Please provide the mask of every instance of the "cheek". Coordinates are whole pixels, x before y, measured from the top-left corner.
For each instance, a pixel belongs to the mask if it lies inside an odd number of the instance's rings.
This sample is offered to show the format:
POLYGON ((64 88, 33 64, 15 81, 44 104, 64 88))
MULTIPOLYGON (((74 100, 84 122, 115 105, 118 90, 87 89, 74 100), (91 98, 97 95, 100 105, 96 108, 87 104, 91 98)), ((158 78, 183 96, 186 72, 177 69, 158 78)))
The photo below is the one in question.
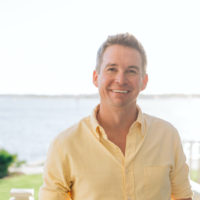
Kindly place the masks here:
POLYGON ((137 86, 143 85, 142 84, 142 82, 140 78, 135 78, 130 81, 132 84, 132 85, 137 86))
POLYGON ((143 83, 142 79, 138 78, 133 80, 130 82, 130 86, 131 84, 133 88, 137 90, 142 90, 143 88, 143 83))
POLYGON ((100 76, 98 80, 98 84, 99 86, 107 84, 109 82, 109 78, 105 75, 101 75, 103 76, 100 76))

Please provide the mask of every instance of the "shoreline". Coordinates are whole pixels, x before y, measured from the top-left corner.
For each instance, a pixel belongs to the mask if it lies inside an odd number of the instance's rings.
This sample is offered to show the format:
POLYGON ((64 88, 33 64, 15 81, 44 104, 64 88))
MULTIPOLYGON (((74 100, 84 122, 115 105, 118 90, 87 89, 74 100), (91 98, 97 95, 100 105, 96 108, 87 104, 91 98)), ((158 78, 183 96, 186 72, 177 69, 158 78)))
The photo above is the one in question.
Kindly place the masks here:
MULTIPOLYGON (((66 98, 71 99, 69 98, 82 99, 94 99, 99 98, 99 94, 97 93, 95 94, 58 94, 59 95, 55 94, 56 95, 52 94, 53 95, 49 94, 0 94, 0 98, 8 97, 17 98, 50 98, 55 99, 66 98)), ((160 98, 200 98, 200 94, 196 93, 187 94, 181 93, 167 93, 165 94, 141 94, 140 93, 139 98, 143 99, 160 98)))

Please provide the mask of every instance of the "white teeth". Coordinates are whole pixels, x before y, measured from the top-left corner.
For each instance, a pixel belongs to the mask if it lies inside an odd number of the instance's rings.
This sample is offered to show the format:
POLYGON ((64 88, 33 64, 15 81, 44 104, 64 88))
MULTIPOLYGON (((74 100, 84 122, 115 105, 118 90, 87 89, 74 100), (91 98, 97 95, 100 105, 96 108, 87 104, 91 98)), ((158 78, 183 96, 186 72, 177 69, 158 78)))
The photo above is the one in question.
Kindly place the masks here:
POLYGON ((113 92, 120 93, 128 93, 128 91, 120 90, 112 90, 113 92))

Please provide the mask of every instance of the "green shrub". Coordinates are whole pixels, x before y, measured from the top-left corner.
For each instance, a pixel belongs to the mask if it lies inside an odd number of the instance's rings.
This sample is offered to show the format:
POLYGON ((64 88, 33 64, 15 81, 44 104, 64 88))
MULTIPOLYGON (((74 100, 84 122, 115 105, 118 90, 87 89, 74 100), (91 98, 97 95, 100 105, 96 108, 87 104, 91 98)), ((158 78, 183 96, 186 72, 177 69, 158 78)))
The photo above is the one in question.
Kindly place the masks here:
POLYGON ((16 160, 17 156, 18 155, 13 155, 6 151, 7 150, 1 149, 0 152, 0 178, 1 178, 8 175, 8 169, 11 164, 16 160))

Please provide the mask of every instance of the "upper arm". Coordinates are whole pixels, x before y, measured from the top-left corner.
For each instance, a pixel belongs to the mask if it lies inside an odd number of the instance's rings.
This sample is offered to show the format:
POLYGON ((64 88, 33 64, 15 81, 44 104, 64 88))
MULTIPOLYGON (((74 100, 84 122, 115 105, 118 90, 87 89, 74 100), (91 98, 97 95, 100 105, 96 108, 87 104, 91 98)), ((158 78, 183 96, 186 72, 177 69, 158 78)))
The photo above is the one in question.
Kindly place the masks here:
POLYGON ((71 185, 68 172, 69 172, 68 167, 69 169, 68 163, 66 159, 66 156, 63 155, 63 151, 61 151, 61 148, 58 142, 59 141, 54 141, 51 145, 48 152, 46 161, 44 169, 43 180, 43 184, 41 188, 40 187, 39 198, 41 200, 66 200, 66 198, 70 199, 69 194, 70 189, 71 185))
POLYGON ((184 153, 183 150, 180 138, 178 134, 178 132, 175 139, 174 158, 174 166, 170 174, 171 185, 172 193, 173 198, 177 200, 191 200, 192 195, 193 195, 190 184, 189 179, 189 169, 187 164, 186 163, 186 158, 184 153), (187 198, 182 198, 185 197, 187 198))

